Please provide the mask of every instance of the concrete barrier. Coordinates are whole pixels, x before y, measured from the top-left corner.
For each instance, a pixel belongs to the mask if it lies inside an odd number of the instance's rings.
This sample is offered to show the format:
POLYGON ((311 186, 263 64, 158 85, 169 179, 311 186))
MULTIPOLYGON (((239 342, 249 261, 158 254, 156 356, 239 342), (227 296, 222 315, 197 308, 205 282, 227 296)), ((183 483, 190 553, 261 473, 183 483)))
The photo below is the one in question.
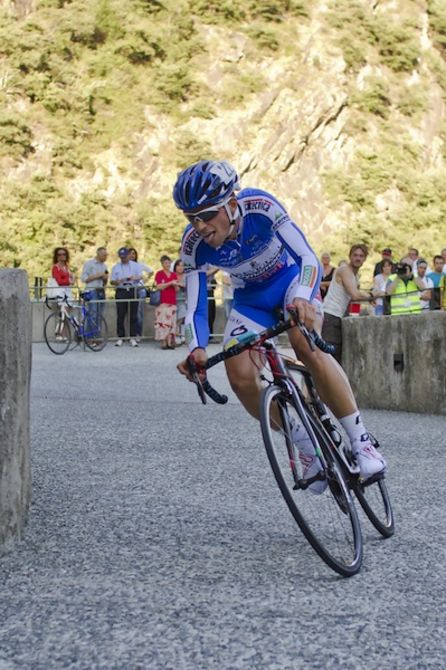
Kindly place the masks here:
POLYGON ((343 366, 349 377, 360 407, 438 414, 446 414, 446 312, 438 311, 424 314, 378 317, 349 317, 342 320, 343 352, 343 366))
POLYGON ((24 270, 1 270, 0 271, 0 553, 8 549, 14 539, 20 539, 26 521, 31 495, 30 459, 29 399, 31 364, 31 312, 28 291, 28 278, 24 270))

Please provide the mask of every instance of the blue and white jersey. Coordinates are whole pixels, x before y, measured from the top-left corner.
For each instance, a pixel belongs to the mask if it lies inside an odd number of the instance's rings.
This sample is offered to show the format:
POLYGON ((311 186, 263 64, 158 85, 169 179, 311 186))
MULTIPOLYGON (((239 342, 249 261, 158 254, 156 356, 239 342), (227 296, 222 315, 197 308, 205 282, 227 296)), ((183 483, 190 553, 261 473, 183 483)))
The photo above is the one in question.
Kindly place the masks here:
POLYGON ((259 189, 247 188, 237 194, 240 217, 236 240, 228 240, 218 249, 211 248, 191 225, 186 228, 182 242, 182 254, 187 280, 188 314, 186 320, 189 348, 206 347, 208 339, 206 270, 210 267, 217 267, 229 273, 236 294, 256 288, 265 292, 284 276, 291 266, 297 266, 300 276, 297 297, 312 301, 318 291, 321 274, 319 261, 302 232, 291 219, 283 206, 270 194, 259 189))

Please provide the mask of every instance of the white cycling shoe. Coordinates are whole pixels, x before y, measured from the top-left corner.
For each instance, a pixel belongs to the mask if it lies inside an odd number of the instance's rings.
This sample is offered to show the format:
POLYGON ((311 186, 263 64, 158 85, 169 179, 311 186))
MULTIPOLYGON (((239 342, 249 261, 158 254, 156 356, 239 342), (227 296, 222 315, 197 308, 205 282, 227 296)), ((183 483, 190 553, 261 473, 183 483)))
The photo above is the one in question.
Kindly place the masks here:
MULTIPOLYGON (((323 470, 320 460, 316 455, 314 447, 305 429, 302 425, 292 425, 292 429, 293 443, 297 446, 299 459, 302 467, 302 479, 308 479, 317 475, 317 473, 323 470)), ((327 486, 327 482, 325 478, 314 482, 308 486, 308 490, 315 494, 322 494, 327 486)))
POLYGON ((387 464, 385 460, 370 442, 362 443, 360 442, 352 445, 352 450, 359 466, 361 477, 365 480, 377 474, 386 472, 387 464))
MULTIPOLYGON (((299 458, 303 471, 303 479, 309 479, 322 471, 322 466, 319 458, 315 455, 313 444, 309 441, 313 454, 305 454, 302 450, 302 445, 299 443, 299 458)), ((326 479, 321 479, 315 481, 308 486, 308 490, 312 493, 318 495, 322 494, 325 490, 327 486, 327 482, 326 479)))

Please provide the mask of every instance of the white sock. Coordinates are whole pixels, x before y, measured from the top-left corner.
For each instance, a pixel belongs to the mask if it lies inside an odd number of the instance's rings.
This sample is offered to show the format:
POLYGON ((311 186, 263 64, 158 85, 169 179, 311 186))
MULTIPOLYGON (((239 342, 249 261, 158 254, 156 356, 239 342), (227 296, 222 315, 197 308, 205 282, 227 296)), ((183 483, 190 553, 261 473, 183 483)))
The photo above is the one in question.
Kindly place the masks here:
POLYGON ((339 419, 342 426, 347 433, 351 443, 353 451, 357 451, 362 443, 369 442, 369 438, 368 433, 364 425, 359 410, 357 412, 339 419))
POLYGON ((315 454, 315 450, 312 442, 306 430, 302 424, 299 424, 291 417, 290 422, 292 432, 293 442, 298 445, 299 450, 303 453, 311 456, 315 454))

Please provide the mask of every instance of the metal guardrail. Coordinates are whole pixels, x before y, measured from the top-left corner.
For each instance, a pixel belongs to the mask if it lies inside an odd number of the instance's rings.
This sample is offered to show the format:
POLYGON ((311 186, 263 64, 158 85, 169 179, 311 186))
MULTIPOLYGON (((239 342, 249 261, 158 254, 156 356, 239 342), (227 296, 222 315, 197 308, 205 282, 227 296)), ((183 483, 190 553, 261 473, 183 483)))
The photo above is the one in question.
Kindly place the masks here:
MULTIPOLYGON (((45 300, 46 292, 47 289, 42 277, 34 277, 34 284, 29 287, 30 291, 30 297, 32 302, 40 302, 45 300)), ((446 288, 440 287, 439 288, 425 289, 434 291, 438 296, 437 301, 439 305, 438 309, 443 310, 446 308, 445 301, 446 288)), ((148 299, 137 298, 133 298, 118 300, 114 297, 106 297, 106 301, 89 301, 92 302, 118 302, 143 301, 148 302, 148 299)), ((73 299, 80 302, 80 293, 90 289, 76 285, 69 287, 73 293, 73 299)), ((222 293, 223 285, 218 285, 219 291, 212 297, 208 297, 208 301, 214 300, 217 305, 223 305, 223 300, 222 293)), ((352 300, 349 305, 355 305, 370 304, 367 298, 362 300, 352 300)), ((109 286, 104 287, 105 295, 116 292, 116 286, 109 286)), ((149 290, 153 288, 153 284, 147 284, 145 285, 139 285, 134 288, 145 288, 149 290)), ((404 294, 408 296, 421 293, 420 291, 410 291, 404 294)), ((382 299, 392 297, 392 295, 378 297, 382 299)))

